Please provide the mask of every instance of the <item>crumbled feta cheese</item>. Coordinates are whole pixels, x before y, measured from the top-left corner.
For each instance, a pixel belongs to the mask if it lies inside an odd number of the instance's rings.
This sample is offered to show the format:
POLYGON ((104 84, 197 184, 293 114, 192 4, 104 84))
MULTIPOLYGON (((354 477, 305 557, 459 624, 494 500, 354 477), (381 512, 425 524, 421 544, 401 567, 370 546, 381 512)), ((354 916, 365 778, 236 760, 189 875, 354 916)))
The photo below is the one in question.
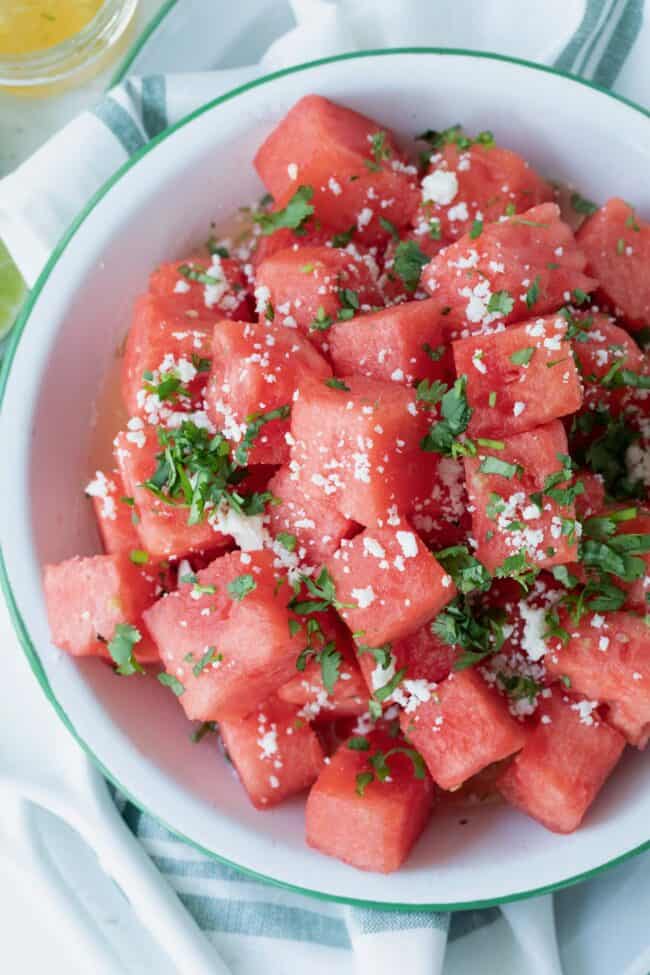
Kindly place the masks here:
POLYGON ((449 205, 457 195, 459 186, 456 173, 438 169, 423 178, 421 185, 422 189, 422 198, 424 202, 431 201, 443 205, 449 205))

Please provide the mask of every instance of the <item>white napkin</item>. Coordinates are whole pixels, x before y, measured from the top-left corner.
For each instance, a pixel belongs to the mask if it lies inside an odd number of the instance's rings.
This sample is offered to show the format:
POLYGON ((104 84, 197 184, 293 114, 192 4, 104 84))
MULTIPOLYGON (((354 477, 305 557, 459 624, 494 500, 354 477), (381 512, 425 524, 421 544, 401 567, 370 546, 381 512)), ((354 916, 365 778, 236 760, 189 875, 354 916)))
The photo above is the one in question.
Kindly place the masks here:
MULTIPOLYGON (((643 14, 643 0, 528 0, 349 0, 293 0, 290 6, 277 0, 240 0, 225 13, 204 0, 179 0, 129 65, 132 75, 99 104, 76 118, 0 184, 0 233, 29 283, 33 284, 63 232, 92 195, 112 173, 153 136, 197 106, 252 77, 290 64, 357 48, 417 45, 476 47, 553 63, 595 78, 633 98, 650 102, 650 72, 645 54, 650 47, 650 26, 643 14)), ((490 911, 454 915, 448 935, 448 916, 366 911, 327 905, 221 874, 202 857, 143 821, 136 831, 153 858, 189 905, 197 897, 212 901, 204 926, 236 975, 257 975, 263 967, 273 975, 305 971, 388 975, 401 965, 412 975, 454 975, 479 970, 484 975, 558 975, 562 970, 556 949, 552 898, 546 897, 490 911), (256 930, 244 921, 255 903, 256 930)), ((645 856, 554 899, 565 975, 646 975, 649 967, 647 922, 650 887, 644 880, 645 856)))

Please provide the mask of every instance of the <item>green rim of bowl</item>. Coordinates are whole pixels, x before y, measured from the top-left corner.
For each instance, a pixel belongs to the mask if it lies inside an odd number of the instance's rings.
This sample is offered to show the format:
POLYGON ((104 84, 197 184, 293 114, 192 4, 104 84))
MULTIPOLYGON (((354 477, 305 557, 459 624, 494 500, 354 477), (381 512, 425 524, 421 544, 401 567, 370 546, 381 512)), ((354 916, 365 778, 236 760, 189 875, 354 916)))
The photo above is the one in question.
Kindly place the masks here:
MULTIPOLYGON (((587 87, 623 104, 650 120, 650 112, 627 98, 613 93, 600 86, 555 69, 521 59, 487 52, 458 49, 426 47, 405 47, 354 52, 321 59, 290 67, 261 77, 234 89, 196 109, 155 138, 131 157, 92 197, 57 245, 34 287, 14 327, 0 374, 0 408, 5 397, 10 369, 33 308, 54 267, 81 225, 102 199, 123 176, 160 142, 206 112, 251 90, 279 78, 298 73, 315 67, 347 60, 400 55, 423 55, 458 56, 509 63, 532 70, 562 77, 569 82, 587 87)), ((7 603, 15 630, 32 669, 46 696, 65 725, 101 773, 139 809, 156 820, 171 833, 201 852, 221 863, 267 883, 322 900, 387 910, 417 910, 446 911, 484 908, 549 893, 597 876, 601 872, 649 849, 650 840, 595 868, 551 884, 526 890, 520 890, 497 898, 450 903, 404 904, 343 897, 305 888, 270 877, 240 865, 202 846, 162 819, 129 791, 101 762, 77 732, 70 718, 58 701, 49 683, 38 654, 16 604, 4 558, 0 549, 0 587, 7 603)), ((173 4, 173 0, 155 22, 157 23, 173 4)))

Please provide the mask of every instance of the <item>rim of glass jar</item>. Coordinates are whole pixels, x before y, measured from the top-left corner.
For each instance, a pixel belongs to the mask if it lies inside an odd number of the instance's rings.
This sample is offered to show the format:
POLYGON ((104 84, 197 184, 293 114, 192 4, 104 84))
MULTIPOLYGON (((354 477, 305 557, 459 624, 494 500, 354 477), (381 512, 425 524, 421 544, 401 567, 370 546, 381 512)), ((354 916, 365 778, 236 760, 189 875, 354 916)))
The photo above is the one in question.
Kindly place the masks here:
POLYGON ((129 24, 139 0, 106 0, 89 23, 79 32, 51 47, 25 55, 0 55, 0 86, 24 87, 47 84, 68 79, 77 72, 88 67, 100 58, 121 38, 129 24))

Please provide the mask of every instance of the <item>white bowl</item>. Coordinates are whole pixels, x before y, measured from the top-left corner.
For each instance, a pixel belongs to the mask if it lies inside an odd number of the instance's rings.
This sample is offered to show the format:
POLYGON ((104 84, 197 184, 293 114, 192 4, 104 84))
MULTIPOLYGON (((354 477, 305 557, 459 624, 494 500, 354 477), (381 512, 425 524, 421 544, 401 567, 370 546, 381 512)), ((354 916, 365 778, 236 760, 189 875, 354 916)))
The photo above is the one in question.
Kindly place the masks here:
POLYGON ((259 143, 298 97, 315 91, 377 118, 407 139, 423 129, 462 121, 469 131, 491 128, 500 142, 523 153, 543 174, 579 185, 584 194, 599 200, 615 194, 636 202, 642 213, 650 213, 650 120, 644 110, 575 80, 523 62, 465 52, 402 49, 345 56, 287 70, 235 90, 196 112, 128 163, 87 207, 58 248, 34 290, 4 368, 4 412, 0 428, 3 457, 3 485, 0 528, 4 547, 5 589, 19 635, 36 676, 64 721, 107 775, 140 806, 204 851, 266 878, 318 896, 392 906, 469 907, 534 894, 570 883, 643 848, 650 838, 650 779, 647 756, 629 751, 578 832, 566 838, 554 835, 512 809, 497 807, 435 817, 405 866, 391 877, 362 873, 308 849, 304 843, 302 800, 263 814, 254 810, 212 742, 195 746, 188 739, 189 726, 172 694, 153 680, 119 678, 95 659, 76 663, 50 645, 41 585, 41 564, 99 550, 92 513, 80 490, 86 479, 94 402, 127 327, 132 299, 145 288, 149 271, 161 260, 183 255, 204 236, 210 219, 221 219, 262 191, 250 162, 259 143))

